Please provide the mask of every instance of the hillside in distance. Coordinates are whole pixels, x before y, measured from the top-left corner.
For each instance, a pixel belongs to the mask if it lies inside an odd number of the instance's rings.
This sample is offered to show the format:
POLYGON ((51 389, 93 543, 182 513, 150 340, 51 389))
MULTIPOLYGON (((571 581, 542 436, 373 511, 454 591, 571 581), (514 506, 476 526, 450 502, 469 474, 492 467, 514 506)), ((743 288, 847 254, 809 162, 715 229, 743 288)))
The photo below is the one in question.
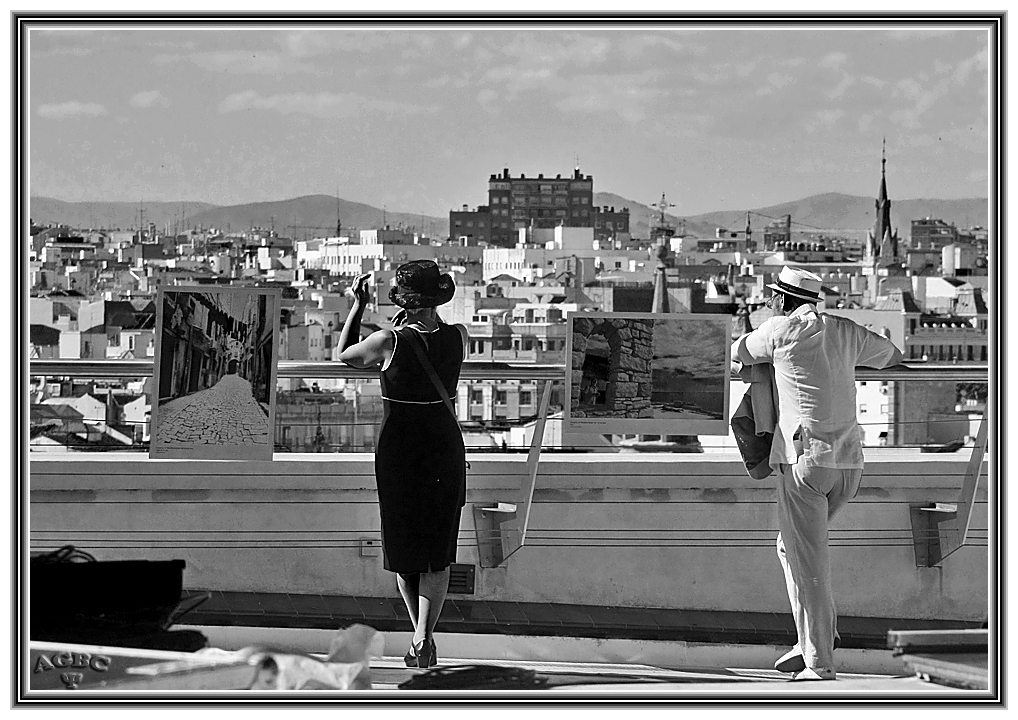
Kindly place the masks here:
MULTIPOLYGON (((713 236, 717 227, 741 230, 745 228, 747 210, 750 214, 751 225, 754 230, 762 230, 772 219, 779 219, 791 214, 794 230, 808 231, 812 228, 828 231, 863 232, 873 226, 875 214, 875 198, 833 193, 825 193, 777 205, 733 211, 720 211, 684 217, 666 212, 666 220, 677 228, 683 218, 688 233, 703 237, 713 236)), ((892 225, 897 228, 901 237, 908 237, 912 220, 930 217, 956 224, 960 228, 979 226, 986 227, 988 220, 988 200, 984 198, 946 199, 914 199, 897 201, 891 198, 892 225)), ((630 227, 633 237, 648 237, 651 217, 656 226, 659 216, 659 210, 611 193, 595 193, 594 203, 599 206, 615 206, 616 210, 626 207, 630 208, 630 227)))
POLYGON ((431 236, 444 239, 448 233, 448 217, 442 218, 418 214, 391 212, 365 204, 345 200, 326 195, 313 195, 286 200, 209 208, 188 218, 189 226, 217 227, 223 230, 241 231, 255 227, 274 228, 279 235, 299 239, 336 235, 337 215, 342 224, 343 232, 379 228, 387 225, 392 228, 407 227, 431 236))
MULTIPOLYGON (((389 212, 379 208, 326 195, 312 195, 287 200, 220 206, 194 201, 131 203, 125 202, 70 202, 39 196, 30 199, 30 216, 36 224, 65 224, 75 228, 129 229, 138 227, 142 210, 146 224, 152 222, 161 230, 175 231, 198 227, 212 227, 237 232, 255 227, 274 228, 279 235, 301 239, 335 235, 337 213, 345 231, 383 227, 410 227, 431 237, 443 239, 449 235, 448 218, 409 213, 389 212)), ((826 193, 772 206, 749 209, 753 231, 761 231, 772 220, 792 215, 793 230, 808 231, 814 229, 858 234, 873 226, 875 208, 873 198, 833 193, 826 193)), ((986 198, 896 200, 892 199, 892 223, 903 238, 909 236, 911 220, 928 217, 937 218, 964 228, 988 225, 988 202, 986 198)), ((717 227, 744 230, 747 210, 721 211, 683 217, 672 210, 664 219, 678 229, 684 221, 687 234, 712 238, 717 227)), ((614 193, 596 192, 593 204, 618 211, 629 207, 631 235, 635 238, 648 238, 651 228, 659 223, 659 211, 651 206, 656 200, 640 203, 614 193)))
POLYGON ((185 217, 216 207, 212 204, 194 201, 160 202, 68 202, 44 196, 32 196, 30 200, 29 216, 36 225, 56 224, 69 226, 76 229, 137 229, 143 211, 145 223, 153 222, 161 231, 169 224, 171 231, 176 227, 186 227, 180 223, 185 217))
POLYGON ((138 227, 142 209, 146 223, 153 222, 159 230, 175 231, 201 227, 244 232, 254 227, 274 228, 279 235, 301 239, 335 235, 338 214, 344 230, 371 229, 383 226, 383 222, 391 227, 412 227, 436 237, 445 238, 448 231, 448 219, 417 214, 390 212, 366 204, 353 202, 326 195, 313 195, 288 200, 221 206, 196 202, 155 202, 135 203, 113 202, 66 202, 46 197, 32 197, 30 201, 30 216, 36 224, 65 224, 75 228, 129 229, 138 227))

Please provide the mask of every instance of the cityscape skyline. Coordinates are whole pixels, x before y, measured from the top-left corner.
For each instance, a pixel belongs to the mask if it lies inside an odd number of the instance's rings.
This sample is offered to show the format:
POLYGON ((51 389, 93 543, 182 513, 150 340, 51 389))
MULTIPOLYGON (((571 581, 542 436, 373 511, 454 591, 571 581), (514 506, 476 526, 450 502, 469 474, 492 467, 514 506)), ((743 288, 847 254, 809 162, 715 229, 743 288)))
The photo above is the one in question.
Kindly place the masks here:
POLYGON ((882 139, 886 137, 889 186, 895 198, 964 198, 989 196, 989 36, 986 30, 917 23, 913 28, 839 25, 791 29, 738 27, 682 29, 679 23, 607 28, 576 22, 570 28, 532 24, 510 29, 487 26, 410 28, 388 24, 367 28, 171 28, 30 30, 28 90, 30 193, 70 201, 199 201, 228 206, 320 194, 438 217, 464 204, 485 204, 484 180, 507 167, 513 175, 568 174, 577 164, 601 189, 650 205, 665 191, 676 215, 765 206, 829 191, 870 197, 879 178, 882 139))

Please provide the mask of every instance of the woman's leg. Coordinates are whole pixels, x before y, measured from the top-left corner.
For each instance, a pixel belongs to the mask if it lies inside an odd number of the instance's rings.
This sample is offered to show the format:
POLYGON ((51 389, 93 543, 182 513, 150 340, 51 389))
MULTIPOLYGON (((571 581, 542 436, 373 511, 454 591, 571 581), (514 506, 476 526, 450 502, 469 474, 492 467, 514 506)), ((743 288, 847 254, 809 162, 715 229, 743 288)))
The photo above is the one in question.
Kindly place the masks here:
POLYGON ((444 570, 421 573, 419 587, 419 609, 413 641, 415 645, 426 638, 431 639, 445 601, 449 583, 449 570, 447 566, 444 570))
POLYGON ((406 605, 415 633, 414 641, 417 642, 416 632, 418 627, 419 605, 419 597, 421 578, 421 573, 404 574, 402 573, 397 573, 397 583, 399 591, 406 605))

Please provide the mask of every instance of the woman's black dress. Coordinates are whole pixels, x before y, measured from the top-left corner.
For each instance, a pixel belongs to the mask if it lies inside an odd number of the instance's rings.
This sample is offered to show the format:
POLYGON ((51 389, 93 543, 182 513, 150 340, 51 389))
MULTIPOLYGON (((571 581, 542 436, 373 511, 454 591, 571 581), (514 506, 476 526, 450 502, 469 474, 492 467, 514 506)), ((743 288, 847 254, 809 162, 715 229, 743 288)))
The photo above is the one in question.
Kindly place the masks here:
POLYGON ((384 413, 375 454, 375 474, 380 507, 383 560, 385 570, 406 574, 442 570, 455 561, 461 509, 465 504, 465 449, 459 425, 446 406, 410 344, 413 333, 420 342, 452 400, 456 397, 456 388, 463 359, 463 339, 457 327, 441 323, 435 331, 423 332, 407 326, 395 330, 395 345, 390 363, 380 371, 384 413))

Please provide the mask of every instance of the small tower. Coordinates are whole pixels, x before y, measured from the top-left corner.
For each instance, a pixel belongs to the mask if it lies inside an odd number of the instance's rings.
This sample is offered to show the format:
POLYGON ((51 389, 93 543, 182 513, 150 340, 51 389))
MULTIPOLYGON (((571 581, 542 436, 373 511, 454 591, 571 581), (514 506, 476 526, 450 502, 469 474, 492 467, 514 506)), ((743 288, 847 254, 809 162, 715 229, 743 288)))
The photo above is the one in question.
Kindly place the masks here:
POLYGON ((899 254, 899 244, 897 232, 891 228, 891 201, 888 196, 886 180, 886 137, 882 145, 881 172, 881 179, 877 198, 875 202, 875 217, 873 229, 869 232, 867 240, 866 257, 867 261, 874 266, 885 267, 897 263, 899 254))

